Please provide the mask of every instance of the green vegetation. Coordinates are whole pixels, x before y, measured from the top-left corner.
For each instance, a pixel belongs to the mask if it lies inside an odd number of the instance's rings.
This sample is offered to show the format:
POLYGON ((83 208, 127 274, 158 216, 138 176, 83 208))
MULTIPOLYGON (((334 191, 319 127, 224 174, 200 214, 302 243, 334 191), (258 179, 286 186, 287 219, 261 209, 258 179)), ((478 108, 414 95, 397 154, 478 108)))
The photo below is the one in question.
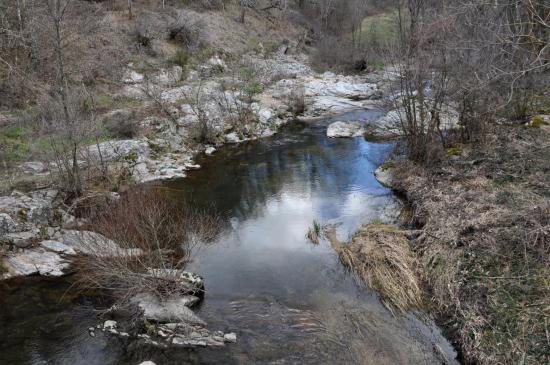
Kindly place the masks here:
POLYGON ((314 244, 318 244, 320 243, 321 231, 321 225, 317 220, 313 220, 312 225, 309 229, 307 234, 306 236, 309 240, 311 242, 314 244))
POLYGON ((543 116, 539 115, 537 115, 532 118, 530 122, 526 124, 526 127, 529 128, 539 128, 542 126, 546 126, 550 125, 550 122, 546 121, 543 116))
POLYGON ((397 40, 398 36, 397 26, 398 16, 397 12, 387 12, 381 14, 365 17, 361 25, 361 38, 368 42, 372 40, 376 42, 376 43, 387 44, 391 43, 397 40))
POLYGON ((185 71, 187 67, 189 62, 189 55, 187 51, 183 49, 178 49, 174 55, 172 61, 175 64, 179 66, 185 71))
POLYGON ((460 146, 455 146, 448 148, 446 151, 448 155, 453 156, 461 155, 463 152, 463 148, 460 146))
POLYGON ((8 165, 11 165, 21 161, 28 157, 30 150, 29 130, 22 127, 8 127, 0 131, 0 152, 2 152, 5 160, 8 165))
POLYGON ((395 168, 397 167, 397 163, 393 161, 388 161, 384 163, 380 166, 381 171, 384 171, 395 168))

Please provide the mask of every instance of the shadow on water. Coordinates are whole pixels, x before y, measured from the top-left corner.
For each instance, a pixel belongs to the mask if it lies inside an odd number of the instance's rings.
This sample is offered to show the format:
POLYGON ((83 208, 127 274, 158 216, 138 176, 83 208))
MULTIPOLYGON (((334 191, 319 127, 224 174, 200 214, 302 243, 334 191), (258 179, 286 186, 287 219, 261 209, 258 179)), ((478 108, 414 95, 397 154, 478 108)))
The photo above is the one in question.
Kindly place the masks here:
POLYGON ((10 360, 14 364, 137 364, 141 360, 153 359, 159 364, 180 363, 261 364, 324 364, 347 363, 437 364, 442 362, 434 348, 441 348, 444 353, 452 354, 452 349, 432 323, 422 321, 413 315, 394 317, 380 304, 375 294, 357 285, 340 263, 327 241, 315 246, 306 241, 306 233, 314 219, 323 223, 337 223, 339 237, 344 240, 362 224, 376 218, 390 220, 401 206, 390 190, 383 187, 374 179, 373 172, 392 149, 392 144, 373 144, 361 138, 347 139, 330 139, 326 137, 326 124, 337 119, 360 120, 370 117, 369 112, 354 112, 343 116, 310 123, 292 123, 274 137, 238 146, 225 146, 213 156, 198 161, 204 167, 183 179, 162 185, 174 199, 192 201, 196 206, 214 210, 224 218, 225 228, 216 243, 196 252, 189 269, 205 277, 206 295, 197 312, 212 329, 237 332, 238 342, 222 350, 196 349, 146 352, 142 349, 122 350, 122 346, 100 336, 89 338, 86 328, 98 320, 93 314, 94 303, 78 297, 59 305, 41 296, 55 296, 69 284, 56 282, 24 286, 12 292, 0 291, 2 304, 0 323, 2 327, 0 358, 10 360))

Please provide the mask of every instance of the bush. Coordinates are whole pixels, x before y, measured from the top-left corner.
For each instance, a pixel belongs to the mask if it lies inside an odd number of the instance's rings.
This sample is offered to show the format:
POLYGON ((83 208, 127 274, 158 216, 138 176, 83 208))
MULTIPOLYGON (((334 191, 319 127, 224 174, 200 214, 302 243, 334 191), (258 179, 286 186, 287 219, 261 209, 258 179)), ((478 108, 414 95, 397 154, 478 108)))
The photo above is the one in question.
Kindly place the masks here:
POLYGON ((162 298, 182 289, 177 280, 178 276, 173 276, 174 282, 164 275, 151 275, 156 269, 168 270, 172 272, 182 272, 195 250, 214 239, 219 232, 220 224, 218 218, 171 199, 166 194, 152 188, 143 188, 126 193, 114 203, 88 212, 89 223, 86 229, 97 232, 117 243, 120 248, 117 255, 106 255, 105 242, 99 239, 86 243, 87 256, 75 261, 78 272, 78 283, 82 289, 101 289, 109 291, 120 304, 140 292, 148 291, 162 298))
POLYGON ((194 50, 204 47, 202 31, 204 27, 203 22, 189 18, 184 15, 179 15, 181 16, 169 26, 169 38, 179 42, 187 49, 194 50))
POLYGON ((111 137, 116 138, 134 138, 138 134, 139 128, 135 120, 135 112, 127 113, 120 112, 113 114, 104 121, 104 126, 107 131, 111 137))

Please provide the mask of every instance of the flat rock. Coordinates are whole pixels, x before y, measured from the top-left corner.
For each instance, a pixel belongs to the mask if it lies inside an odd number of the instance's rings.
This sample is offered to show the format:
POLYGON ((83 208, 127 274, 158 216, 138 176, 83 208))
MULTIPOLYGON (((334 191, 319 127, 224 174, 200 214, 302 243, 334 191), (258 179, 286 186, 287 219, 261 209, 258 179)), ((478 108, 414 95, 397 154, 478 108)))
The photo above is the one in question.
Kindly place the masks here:
POLYGON ((356 122, 343 122, 339 121, 333 123, 328 126, 327 131, 327 136, 331 138, 342 137, 358 137, 364 135, 364 130, 360 123, 356 122))
POLYGON ((45 240, 40 242, 40 246, 41 246, 48 250, 55 252, 59 254, 71 255, 75 255, 76 251, 71 247, 61 242, 52 240, 45 240))
POLYGON ((46 251, 43 247, 30 250, 23 250, 22 252, 12 253, 8 254, 4 261, 4 265, 7 269, 7 275, 4 273, 4 278, 10 277, 34 275, 37 274, 44 276, 60 276, 64 275, 64 270, 69 267, 69 263, 62 258, 58 253, 46 251))
POLYGON ((182 322, 195 325, 207 325, 204 321, 194 314, 194 312, 187 307, 199 301, 199 298, 187 295, 172 297, 162 301, 154 295, 146 293, 142 293, 135 296, 132 300, 132 302, 136 303, 142 312, 144 317, 148 320, 160 323, 177 322, 182 322))
POLYGON ((98 233, 87 231, 66 230, 62 235, 59 241, 77 252, 88 255, 95 255, 103 257, 137 256, 143 254, 143 250, 136 248, 129 248, 131 249, 122 248, 115 242, 98 233))

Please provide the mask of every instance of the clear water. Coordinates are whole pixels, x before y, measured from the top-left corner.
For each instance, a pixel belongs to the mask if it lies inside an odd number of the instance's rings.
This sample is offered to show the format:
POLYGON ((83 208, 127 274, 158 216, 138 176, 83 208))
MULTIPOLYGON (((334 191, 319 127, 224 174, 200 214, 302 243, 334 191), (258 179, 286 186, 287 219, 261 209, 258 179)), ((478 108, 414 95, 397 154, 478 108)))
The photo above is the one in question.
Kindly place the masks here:
POLYGON ((361 138, 347 139, 327 139, 326 124, 337 119, 358 120, 377 117, 373 112, 357 112, 317 122, 291 124, 275 137, 243 145, 224 147, 213 156, 198 161, 204 166, 186 178, 162 185, 174 199, 186 200, 222 215, 226 227, 216 242, 196 253, 189 269, 202 275, 206 282, 206 295, 197 312, 212 329, 237 332, 238 342, 223 349, 170 350, 162 351, 124 346, 115 339, 101 337, 89 338, 86 328, 98 321, 93 310, 103 305, 83 296, 66 298, 58 304, 59 295, 67 288, 68 283, 42 280, 0 289, 0 342, 0 364, 133 364, 152 359, 159 364, 327 364, 351 363, 372 364, 441 364, 434 347, 453 357, 452 349, 432 323, 412 315, 393 317, 379 302, 375 294, 357 285, 348 271, 344 269, 328 243, 312 244, 305 237, 313 220, 338 224, 339 237, 344 240, 363 223, 376 219, 391 219, 400 204, 391 192, 374 179, 373 172, 391 150, 393 145, 371 143, 361 138))

